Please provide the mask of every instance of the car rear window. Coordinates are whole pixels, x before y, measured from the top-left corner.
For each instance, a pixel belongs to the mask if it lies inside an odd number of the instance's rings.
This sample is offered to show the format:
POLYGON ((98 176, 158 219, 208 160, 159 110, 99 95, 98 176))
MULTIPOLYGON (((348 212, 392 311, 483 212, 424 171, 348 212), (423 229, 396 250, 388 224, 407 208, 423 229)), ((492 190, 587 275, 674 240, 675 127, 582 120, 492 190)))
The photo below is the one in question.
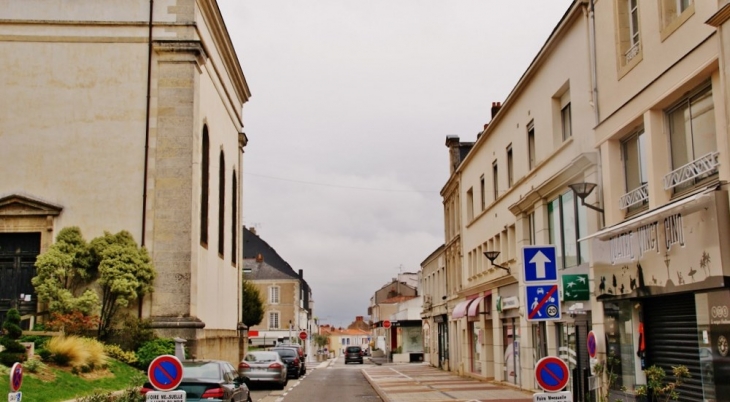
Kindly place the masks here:
POLYGON ((276 352, 278 352, 280 356, 286 356, 288 357, 297 356, 297 351, 293 349, 276 349, 276 352))
POLYGON ((348 347, 347 350, 348 353, 357 353, 361 351, 361 348, 359 347, 348 347))
POLYGON ((275 352, 257 352, 255 353, 251 353, 245 356, 244 360, 248 362, 271 362, 276 361, 278 357, 275 352))

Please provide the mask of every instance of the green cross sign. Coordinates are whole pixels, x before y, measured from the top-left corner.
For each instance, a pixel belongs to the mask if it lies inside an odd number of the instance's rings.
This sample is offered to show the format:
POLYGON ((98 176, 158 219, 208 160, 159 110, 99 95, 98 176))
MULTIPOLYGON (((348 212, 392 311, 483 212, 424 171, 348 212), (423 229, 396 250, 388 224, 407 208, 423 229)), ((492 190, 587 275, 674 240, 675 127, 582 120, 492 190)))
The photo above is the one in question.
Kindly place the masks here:
POLYGON ((562 285, 563 301, 567 301, 590 300, 589 286, 588 281, 588 274, 578 274, 576 275, 562 275, 562 285))

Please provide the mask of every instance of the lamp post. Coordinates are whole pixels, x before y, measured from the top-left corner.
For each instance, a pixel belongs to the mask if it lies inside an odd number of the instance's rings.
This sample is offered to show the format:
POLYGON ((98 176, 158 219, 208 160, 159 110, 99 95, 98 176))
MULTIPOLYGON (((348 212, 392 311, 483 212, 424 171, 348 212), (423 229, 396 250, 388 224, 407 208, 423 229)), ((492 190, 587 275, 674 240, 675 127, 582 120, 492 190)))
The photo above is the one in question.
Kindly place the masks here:
POLYGON ((292 343, 292 338, 291 334, 292 330, 292 320, 289 320, 289 332, 288 343, 292 343))

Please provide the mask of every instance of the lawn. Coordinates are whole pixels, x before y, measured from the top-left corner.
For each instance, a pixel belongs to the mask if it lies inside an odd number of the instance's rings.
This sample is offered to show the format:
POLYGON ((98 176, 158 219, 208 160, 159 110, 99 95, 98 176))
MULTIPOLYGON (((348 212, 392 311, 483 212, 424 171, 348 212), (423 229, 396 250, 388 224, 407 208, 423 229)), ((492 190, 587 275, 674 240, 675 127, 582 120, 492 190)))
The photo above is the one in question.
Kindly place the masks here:
MULTIPOLYGON (((30 373, 25 369, 21 390, 24 401, 43 402, 58 402, 65 401, 79 397, 92 394, 96 391, 113 391, 125 389, 135 384, 136 379, 143 378, 142 372, 118 361, 110 359, 108 371, 99 371, 86 374, 74 375, 69 370, 50 366, 37 374, 30 373)), ((5 395, 9 393, 9 373, 3 366, 0 370, 0 395, 5 395)))

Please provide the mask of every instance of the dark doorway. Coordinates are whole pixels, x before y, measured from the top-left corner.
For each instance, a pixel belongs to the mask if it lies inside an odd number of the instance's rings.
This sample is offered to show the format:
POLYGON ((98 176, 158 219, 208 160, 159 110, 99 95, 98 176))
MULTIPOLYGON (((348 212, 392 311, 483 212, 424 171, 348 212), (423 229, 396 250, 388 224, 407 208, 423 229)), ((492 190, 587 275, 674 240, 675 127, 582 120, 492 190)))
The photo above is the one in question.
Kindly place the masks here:
POLYGON ((37 299, 31 280, 35 275, 35 261, 40 252, 41 233, 0 233, 0 322, 4 321, 5 315, 10 308, 17 308, 21 315, 34 314, 37 310, 37 299))

